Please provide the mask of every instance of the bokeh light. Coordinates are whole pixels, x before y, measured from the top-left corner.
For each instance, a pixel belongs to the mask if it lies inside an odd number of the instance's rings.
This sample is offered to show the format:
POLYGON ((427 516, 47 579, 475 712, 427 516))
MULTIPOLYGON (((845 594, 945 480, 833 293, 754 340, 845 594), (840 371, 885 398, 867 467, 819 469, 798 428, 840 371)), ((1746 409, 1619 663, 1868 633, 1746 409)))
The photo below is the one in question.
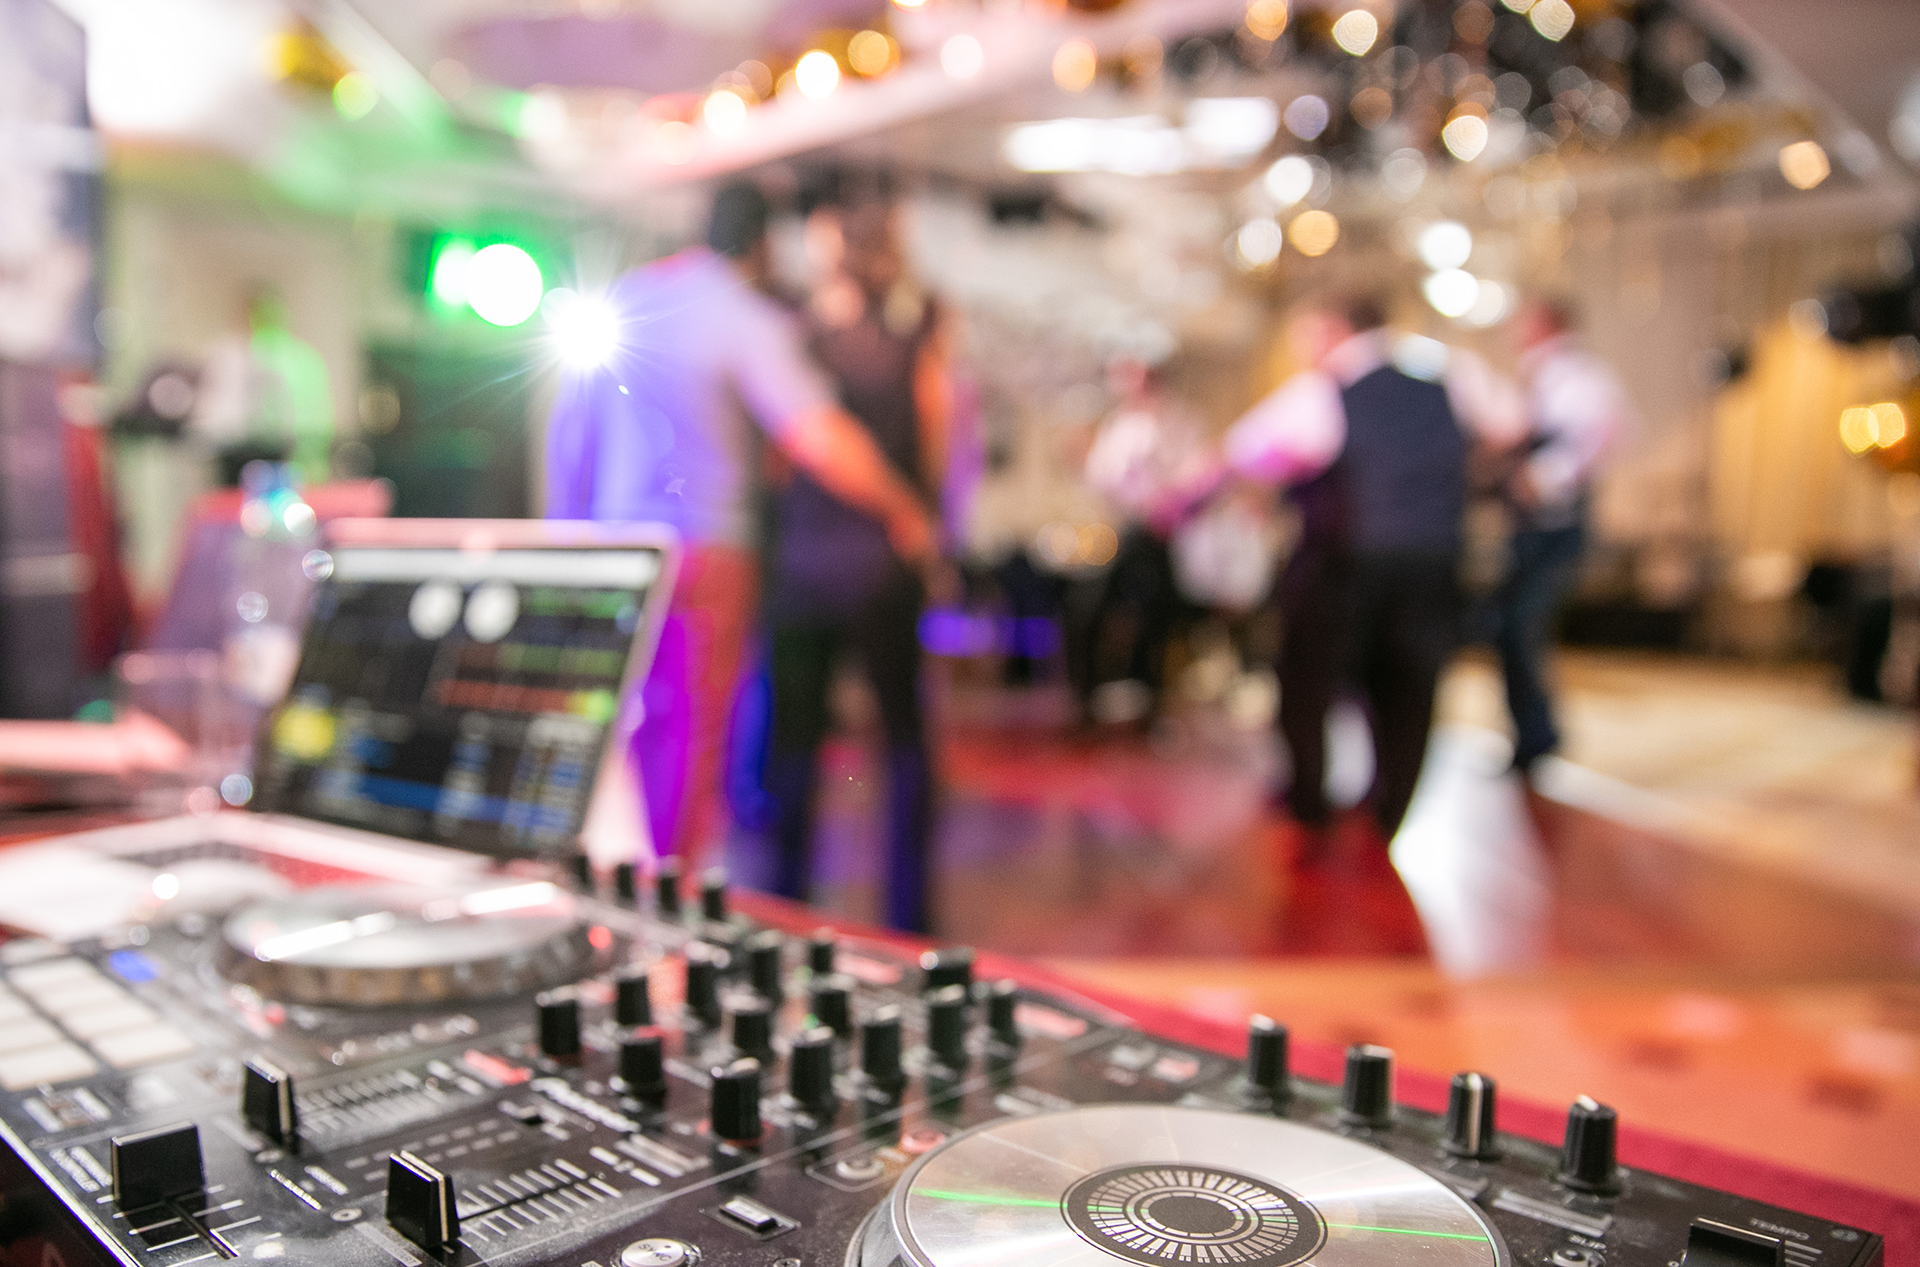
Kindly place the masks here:
POLYGON ((429 281, 430 289, 435 299, 450 307, 464 306, 468 296, 468 268, 476 253, 476 249, 469 241, 455 240, 444 245, 435 257, 429 281))
POLYGON ((944 42, 940 51, 940 61, 943 70, 950 78, 961 81, 970 80, 979 74, 984 64, 984 50, 976 37, 970 34, 961 33, 953 36, 944 42))
POLYGON ((378 89, 367 75, 358 71, 349 71, 336 82, 332 91, 332 99, 335 109, 342 117, 351 121, 363 118, 373 110, 380 100, 378 89))
POLYGON ((1314 140, 1324 132, 1331 119, 1329 106, 1323 98, 1311 93, 1296 98, 1286 107, 1283 117, 1287 129, 1295 136, 1303 140, 1314 140))
POLYGON ((547 294, 541 304, 541 310, 555 351, 562 365, 577 372, 591 371, 611 364, 618 352, 621 330, 620 312, 606 297, 582 295, 568 288, 557 288, 547 294))
POLYGON ((1251 271, 1270 265, 1279 257, 1283 244, 1283 233, 1278 223, 1270 217, 1261 217, 1248 222, 1239 229, 1234 238, 1234 255, 1236 263, 1244 270, 1251 271))
POLYGON ((1368 52, 1377 40, 1379 32, 1379 21, 1369 12, 1363 9, 1353 9, 1344 14, 1334 22, 1331 35, 1338 46, 1351 55, 1360 56, 1368 52))
POLYGON ((1457 109, 1442 130, 1441 138, 1449 153, 1461 161, 1469 162, 1476 158, 1485 150, 1490 135, 1486 119, 1474 109, 1462 107, 1457 109))
POLYGON ((524 249, 509 243, 495 243, 476 252, 464 269, 467 302, 482 319, 496 326, 511 327, 526 321, 540 304, 545 285, 539 267, 524 249))
POLYGON ((729 88, 723 88, 710 93, 702 105, 702 119, 709 130, 719 136, 728 137, 738 134, 743 128, 747 120, 747 103, 738 93, 729 88))
POLYGON ((1546 39, 1557 42, 1565 38, 1571 31, 1577 16, 1567 0, 1538 0, 1527 9, 1529 19, 1536 31, 1546 39))
POLYGON ((1430 269, 1439 271, 1461 268, 1470 257, 1474 246, 1472 235, 1466 226, 1456 221, 1437 221, 1421 230, 1416 241, 1416 249, 1421 261, 1430 269))
POLYGON ((1779 167, 1786 180, 1798 190, 1811 190, 1824 182, 1830 174, 1831 168, 1826 152, 1816 141, 1808 140, 1790 144, 1782 148, 1779 155, 1779 167))
POLYGON ((1093 45, 1086 40, 1075 38, 1062 43, 1052 59, 1052 76, 1056 85, 1066 91, 1083 92, 1093 84, 1098 68, 1098 55, 1093 45))
POLYGON ((1286 29, 1289 19, 1289 7, 1286 0, 1250 0, 1245 10, 1245 25, 1248 32, 1258 39, 1270 41, 1278 38, 1286 29))
POLYGON ((1296 217, 1289 225, 1287 231, 1288 240, 1301 254, 1311 257, 1319 257, 1330 251, 1337 242, 1340 234, 1340 224, 1333 214, 1322 210, 1310 210, 1296 217))
POLYGON ((1308 158, 1298 155, 1288 155, 1276 161, 1268 170, 1263 179, 1263 187, 1281 208, 1292 206, 1308 196, 1315 183, 1316 173, 1308 158))
POLYGON ((797 62, 793 70, 795 84, 802 95, 810 99, 823 99, 834 92, 840 82, 840 68, 832 55, 822 50, 816 49, 805 53, 797 62))
POLYGON ((1450 318, 1464 317, 1473 309, 1479 297, 1480 283, 1473 275, 1461 269, 1456 268, 1439 271, 1429 276, 1423 284, 1423 295, 1436 312, 1450 318))
POLYGON ((858 32, 851 38, 848 48, 848 63, 857 74, 867 78, 878 78, 891 72, 899 63, 899 49, 893 40, 879 30, 866 29, 858 32))

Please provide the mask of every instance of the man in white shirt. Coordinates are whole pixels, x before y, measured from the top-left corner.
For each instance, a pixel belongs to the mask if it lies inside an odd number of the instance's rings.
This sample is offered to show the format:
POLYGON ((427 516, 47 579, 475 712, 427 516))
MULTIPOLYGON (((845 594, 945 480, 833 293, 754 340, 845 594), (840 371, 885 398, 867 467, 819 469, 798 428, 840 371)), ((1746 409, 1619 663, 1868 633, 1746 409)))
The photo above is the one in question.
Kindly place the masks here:
POLYGON ((1573 314, 1566 304, 1537 298, 1525 304, 1515 318, 1514 336, 1520 347, 1528 436, 1503 487, 1514 521, 1511 570, 1495 597, 1496 645, 1501 658, 1507 698, 1516 731, 1513 767, 1525 776, 1560 744, 1545 663, 1555 615, 1575 580, 1585 544, 1588 492, 1596 466, 1633 412, 1625 390, 1609 365, 1579 345, 1572 333, 1573 314))
POLYGON ((1429 339, 1393 336, 1377 301, 1356 299, 1306 308, 1289 327, 1298 358, 1308 365, 1237 422, 1225 438, 1225 459, 1241 475, 1287 486, 1303 517, 1302 539, 1280 583, 1286 630, 1280 659, 1281 727, 1292 755, 1292 781, 1285 798, 1293 817, 1311 829, 1323 827, 1331 815, 1324 788, 1326 715, 1338 689, 1353 680, 1367 695, 1377 774, 1369 800, 1381 830, 1390 840, 1405 815, 1423 764, 1438 676, 1454 649, 1458 601, 1456 579, 1471 452, 1476 443, 1504 449, 1520 437, 1520 415, 1512 394, 1478 359, 1429 339))

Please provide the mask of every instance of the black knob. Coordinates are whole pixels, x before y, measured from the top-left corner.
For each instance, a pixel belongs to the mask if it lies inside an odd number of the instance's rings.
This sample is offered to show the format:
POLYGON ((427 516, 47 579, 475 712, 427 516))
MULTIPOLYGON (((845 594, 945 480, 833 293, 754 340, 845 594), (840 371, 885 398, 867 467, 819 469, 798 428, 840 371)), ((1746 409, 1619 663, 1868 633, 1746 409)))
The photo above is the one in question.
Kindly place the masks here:
POLYGON ((818 1025, 826 1027, 841 1037, 850 1037, 852 1030, 851 1014, 852 980, 843 976, 829 975, 813 979, 809 987, 809 1011, 818 1025))
POLYGON ((654 876, 656 915, 663 919, 675 919, 681 914, 681 880, 682 868, 678 858, 663 858, 657 864, 654 876))
POLYGON ((959 985, 970 988, 972 983, 975 953, 970 947, 957 947, 923 952, 919 961, 923 974, 922 991, 929 992, 950 985, 959 985))
POLYGON ((902 1066, 902 1021, 900 1009, 895 1005, 887 1005, 878 1009, 860 1025, 860 1045, 861 1071, 868 1081, 878 1089, 890 1093, 897 1091, 904 1082, 902 1066))
POLYGON ((1016 1047, 1022 1042, 1017 1017, 1019 987, 1015 981, 1002 979, 991 986, 986 991, 988 1028, 995 1041, 1010 1047, 1016 1047))
POLYGON ((1276 1100, 1283 1099, 1290 1095, 1289 1034, 1287 1027, 1264 1015, 1255 1015, 1249 1020, 1246 1074, 1248 1084, 1276 1100))
POLYGON ((268 1061, 255 1057, 244 1064, 241 1103, 242 1116, 251 1128, 283 1148, 296 1148, 298 1143, 298 1113, 293 1076, 268 1061))
POLYGON ((765 1001, 757 999, 731 1008, 731 1041, 734 1048, 743 1055, 749 1056, 770 1063, 772 1055, 773 1011, 765 1001))
POLYGON ((401 1150, 390 1155, 386 1200, 386 1219, 396 1230, 422 1248, 434 1250, 456 1241, 460 1234, 455 1194, 448 1177, 436 1168, 409 1152, 401 1150))
POLYGON ((182 1121, 130 1135, 113 1137, 110 1143, 110 1168, 113 1199, 125 1211, 158 1203, 168 1198, 204 1188, 203 1162, 197 1127, 191 1122, 182 1121))
POLYGON ((618 1076, 629 1095, 657 1105, 664 1102, 668 1087, 665 1071, 663 1037, 656 1029, 642 1029, 622 1037, 618 1054, 618 1076))
POLYGON ((621 861, 615 865, 613 875, 615 896, 622 905, 630 907, 637 905, 636 869, 632 861, 621 861))
POLYGON ((927 995, 927 1048, 937 1061, 951 1070, 963 1069, 969 1060, 966 1048, 968 990, 957 984, 943 987, 927 995))
POLYGON ((572 856, 569 860, 569 867, 574 886, 579 892, 591 895, 595 890, 595 876, 591 860, 583 853, 572 856))
POLYGON ((1369 1044, 1357 1044, 1347 1049, 1340 1118, 1351 1125, 1374 1128, 1391 1125, 1393 1104, 1392 1071, 1393 1052, 1389 1049, 1369 1044))
POLYGON ((647 1026, 653 1023, 649 971, 643 965, 628 965, 615 972, 614 1021, 623 1026, 647 1026))
POLYGON ((763 1133, 760 1102, 762 1067, 759 1061, 751 1057, 744 1057, 711 1071, 712 1085, 709 1118, 711 1132, 717 1139, 738 1143, 757 1143, 763 1133))
POLYGON ((688 1014, 699 1024, 709 1028, 717 1026, 722 1021, 722 1010, 719 995, 719 981, 726 959, 725 952, 696 943, 687 947, 685 963, 685 1003, 688 1014))
POLYGON ((1575 1191, 1609 1196, 1620 1191, 1621 1183, 1616 1158, 1617 1116, 1612 1108, 1583 1095, 1570 1108, 1566 1122, 1561 1169, 1556 1177, 1561 1184, 1575 1191))
POLYGON ((789 1056, 789 1091, 794 1101, 819 1116, 830 1116, 836 1097, 833 1081, 834 1071, 834 1033, 823 1027, 814 1027, 803 1032, 794 1039, 789 1056))
POLYGON ((539 994, 536 998, 539 1046, 542 1054, 555 1059, 577 1058, 581 1050, 579 997, 572 988, 561 988, 539 994))
POLYGON ((812 934, 808 942, 807 961, 809 969, 814 976, 824 976, 834 973, 836 969, 837 938, 830 929, 821 929, 812 934))
POLYGON ((1475 1072, 1464 1072, 1454 1076, 1450 1085, 1443 1149, 1450 1154, 1463 1158, 1490 1159, 1498 1155, 1495 1138, 1496 1124, 1496 1084, 1493 1079, 1475 1072))
POLYGON ((776 1008, 784 999, 784 957, 785 937, 777 931, 768 929, 753 935, 746 942, 748 980, 752 988, 776 1008))
POLYGON ((722 923, 728 920, 728 879, 726 871, 721 868, 711 868, 701 876, 701 901, 703 918, 709 922, 722 923))

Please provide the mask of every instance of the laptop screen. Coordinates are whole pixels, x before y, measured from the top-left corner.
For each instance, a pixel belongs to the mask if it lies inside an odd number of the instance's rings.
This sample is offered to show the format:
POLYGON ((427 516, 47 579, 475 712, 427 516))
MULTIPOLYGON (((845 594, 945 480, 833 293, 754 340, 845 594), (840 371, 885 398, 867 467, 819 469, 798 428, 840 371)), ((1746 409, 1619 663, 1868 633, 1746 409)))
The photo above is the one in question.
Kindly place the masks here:
POLYGON ((634 650, 651 648, 649 629, 662 605, 653 593, 667 567, 662 546, 550 547, 467 549, 356 543, 309 555, 307 569, 319 579, 293 682, 284 702, 266 717, 257 750, 253 807, 501 856, 551 855, 572 850, 634 650))

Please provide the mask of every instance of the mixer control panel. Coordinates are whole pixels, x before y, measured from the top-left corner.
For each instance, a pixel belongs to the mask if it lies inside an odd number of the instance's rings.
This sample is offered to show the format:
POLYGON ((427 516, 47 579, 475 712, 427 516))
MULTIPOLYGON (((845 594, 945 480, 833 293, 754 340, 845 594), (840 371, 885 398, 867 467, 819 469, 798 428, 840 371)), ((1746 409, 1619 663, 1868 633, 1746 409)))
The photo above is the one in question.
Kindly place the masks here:
POLYGON ((74 945, 20 939, 0 946, 0 1116, 9 1247, 40 1240, 63 1262, 172 1267, 239 1259, 347 1267, 543 1264, 558 1267, 862 1267, 1069 1263, 1280 1267, 1305 1262, 1657 1267, 1744 1264, 1869 1267, 1881 1257, 1877 1235, 1619 1165, 1612 1108, 1585 1097, 1570 1107, 1559 1147, 1502 1133, 1495 1079, 1477 1071, 1456 1076, 1444 1116, 1397 1104, 1391 1051, 1354 1047, 1339 1087, 1295 1076, 1282 1023, 1253 1017, 1243 1055, 1203 1050, 1142 1031, 1097 1003, 977 973, 974 956, 746 919, 718 876, 638 882, 629 868, 597 894, 579 879, 508 877, 432 893, 340 884, 214 918, 195 915, 74 945))

